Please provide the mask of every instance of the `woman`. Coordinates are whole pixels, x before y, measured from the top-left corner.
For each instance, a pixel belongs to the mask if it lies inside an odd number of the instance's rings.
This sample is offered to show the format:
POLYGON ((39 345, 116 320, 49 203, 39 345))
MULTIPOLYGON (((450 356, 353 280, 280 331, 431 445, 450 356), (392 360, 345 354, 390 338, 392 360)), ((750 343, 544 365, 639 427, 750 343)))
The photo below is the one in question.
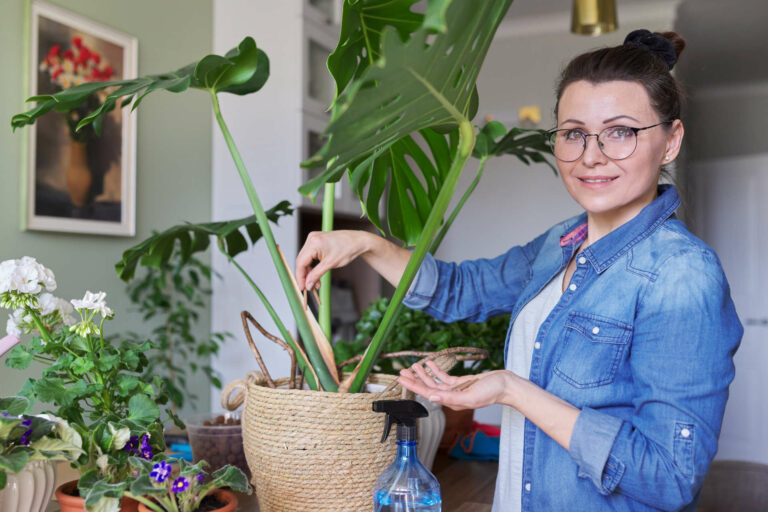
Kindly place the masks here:
MULTIPOLYGON (((426 257, 404 303, 446 321, 463 319, 477 321, 508 311, 512 318, 507 344, 505 370, 454 378, 429 365, 440 381, 432 380, 420 366, 401 372, 400 381, 407 389, 454 409, 477 408, 496 403, 504 404, 499 472, 493 511, 695 510, 699 490, 715 452, 730 382, 735 374, 732 359, 742 334, 723 272, 714 252, 691 234, 674 215, 680 201, 673 186, 657 186, 662 166, 676 159, 683 136, 679 86, 669 73, 685 43, 677 34, 634 31, 622 45, 577 56, 563 71, 557 91, 557 128, 550 133, 564 186, 586 213, 560 223, 526 245, 513 248, 499 257, 452 264, 426 257)), ((361 256, 394 285, 401 277, 410 253, 370 234, 357 232, 312 233, 296 260, 299 283, 311 288, 322 273, 361 256)))

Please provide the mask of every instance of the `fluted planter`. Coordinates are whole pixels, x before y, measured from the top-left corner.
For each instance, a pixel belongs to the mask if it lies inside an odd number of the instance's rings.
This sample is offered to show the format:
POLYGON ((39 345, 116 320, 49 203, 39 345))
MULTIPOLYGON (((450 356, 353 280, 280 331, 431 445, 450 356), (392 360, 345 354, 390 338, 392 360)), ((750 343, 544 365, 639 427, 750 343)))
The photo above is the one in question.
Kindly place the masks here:
POLYGON ((16 474, 8 473, 8 481, 6 486, 0 493, 0 511, 17 512, 44 512, 53 494, 55 486, 55 463, 50 461, 33 461, 28 463, 22 471, 16 474))
POLYGON ((419 430, 420 438, 418 448, 418 453, 419 459, 425 467, 431 471, 437 451, 445 429, 446 421, 442 406, 417 395, 416 400, 420 402, 428 411, 429 417, 419 419, 419 430))

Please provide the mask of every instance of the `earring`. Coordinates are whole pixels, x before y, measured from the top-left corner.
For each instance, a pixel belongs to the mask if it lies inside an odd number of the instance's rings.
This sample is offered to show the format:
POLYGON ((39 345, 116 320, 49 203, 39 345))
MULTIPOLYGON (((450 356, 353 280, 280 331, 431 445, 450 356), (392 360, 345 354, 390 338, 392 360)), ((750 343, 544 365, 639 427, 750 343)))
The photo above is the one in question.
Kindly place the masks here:
POLYGON ((669 160, 669 156, 667 156, 663 159, 666 161, 668 161, 669 160))

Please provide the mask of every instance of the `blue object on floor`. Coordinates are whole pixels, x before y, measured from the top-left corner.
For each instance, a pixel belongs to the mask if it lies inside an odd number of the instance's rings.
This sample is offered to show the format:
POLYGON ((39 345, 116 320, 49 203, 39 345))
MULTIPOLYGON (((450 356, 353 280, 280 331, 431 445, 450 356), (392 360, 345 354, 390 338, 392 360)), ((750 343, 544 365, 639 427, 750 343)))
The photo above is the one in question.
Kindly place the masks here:
POLYGON ((474 421, 474 428, 471 433, 461 436, 457 435, 449 452, 449 456, 457 459, 480 460, 499 460, 500 433, 497 427, 479 424, 474 421))
POLYGON ((178 444, 175 443, 170 445, 171 453, 168 455, 172 458, 180 459, 184 459, 185 461, 192 462, 193 460, 191 445, 187 444, 178 443, 178 444))

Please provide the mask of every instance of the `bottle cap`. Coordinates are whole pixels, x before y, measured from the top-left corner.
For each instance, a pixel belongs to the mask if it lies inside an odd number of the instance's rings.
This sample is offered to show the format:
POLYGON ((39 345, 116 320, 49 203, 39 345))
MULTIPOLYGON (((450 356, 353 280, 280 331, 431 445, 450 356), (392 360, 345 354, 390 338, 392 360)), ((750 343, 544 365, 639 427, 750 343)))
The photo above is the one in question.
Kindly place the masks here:
POLYGON ((386 422, 382 437, 381 442, 385 442, 390 432, 392 424, 397 424, 397 439, 400 441, 413 441, 417 440, 417 418, 428 417, 428 412, 424 406, 418 402, 413 400, 382 400, 373 402, 372 407, 372 411, 386 413, 386 422))

